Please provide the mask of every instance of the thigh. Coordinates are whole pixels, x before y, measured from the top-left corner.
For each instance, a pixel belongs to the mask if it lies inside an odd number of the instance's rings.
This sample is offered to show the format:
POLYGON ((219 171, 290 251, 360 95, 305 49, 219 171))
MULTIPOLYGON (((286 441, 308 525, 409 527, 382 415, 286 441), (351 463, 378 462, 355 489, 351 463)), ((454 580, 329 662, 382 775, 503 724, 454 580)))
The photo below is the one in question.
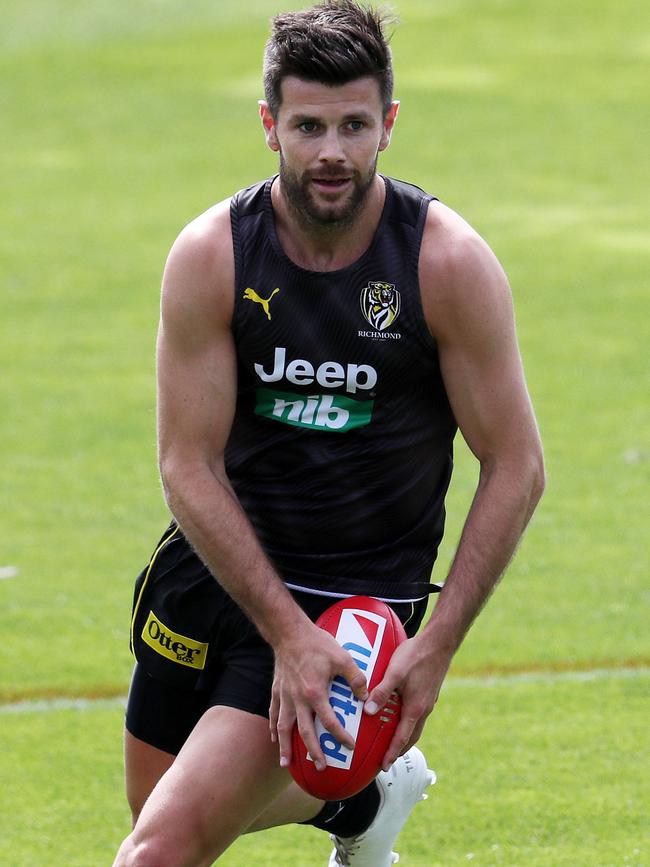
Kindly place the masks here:
POLYGON ((208 709, 196 726, 173 763, 161 778, 144 806, 127 847, 146 852, 152 863, 209 865, 245 830, 291 782, 288 772, 279 767, 277 746, 270 741, 268 719, 233 708, 220 706, 208 709), (169 860, 169 852, 173 852, 173 860, 169 860))
POLYGON ((127 703, 125 722, 124 749, 126 793, 134 824, 148 797, 160 778, 168 769, 189 735, 208 706, 207 695, 180 688, 161 682, 150 675, 137 663, 133 671, 127 703))
POLYGON ((127 731, 136 739, 143 741, 161 751, 174 755, 179 752, 190 733, 209 705, 209 691, 197 691, 179 687, 161 680, 148 673, 142 665, 136 663, 133 672, 127 701, 125 723, 127 731))
POLYGON ((227 612, 223 615, 221 648, 210 669, 211 679, 204 678, 205 689, 199 691, 179 687, 153 677, 138 663, 134 669, 127 703, 124 746, 126 794, 135 826, 145 804, 159 781, 170 768, 207 710, 212 707, 226 707, 245 712, 245 716, 255 715, 259 718, 264 736, 268 739, 268 713, 273 673, 273 656, 270 648, 259 635, 251 623, 244 620, 243 612, 227 612))
POLYGON ((175 759, 175 755, 161 750, 134 736, 125 728, 124 739, 124 754, 126 794, 134 826, 146 801, 162 776, 169 768, 175 759))

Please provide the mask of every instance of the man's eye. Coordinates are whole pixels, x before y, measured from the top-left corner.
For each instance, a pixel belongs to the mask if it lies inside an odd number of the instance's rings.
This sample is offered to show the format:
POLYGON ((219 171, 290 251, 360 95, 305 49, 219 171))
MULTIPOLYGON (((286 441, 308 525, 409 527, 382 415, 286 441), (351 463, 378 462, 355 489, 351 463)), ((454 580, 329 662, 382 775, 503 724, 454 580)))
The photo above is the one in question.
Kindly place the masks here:
POLYGON ((364 128, 364 123, 361 121, 356 120, 348 122, 348 126, 351 130, 355 132, 360 131, 364 128))
POLYGON ((311 121, 307 121, 300 124, 299 129, 304 132, 309 133, 314 132, 317 128, 317 124, 311 121))

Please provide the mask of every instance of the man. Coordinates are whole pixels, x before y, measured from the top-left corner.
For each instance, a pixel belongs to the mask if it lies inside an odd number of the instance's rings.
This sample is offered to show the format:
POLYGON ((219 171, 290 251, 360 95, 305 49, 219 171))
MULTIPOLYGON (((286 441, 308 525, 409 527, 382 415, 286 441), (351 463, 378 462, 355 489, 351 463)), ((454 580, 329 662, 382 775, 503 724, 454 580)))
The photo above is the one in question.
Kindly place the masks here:
POLYGON ((309 10, 275 17, 265 56, 265 96, 259 110, 268 147, 279 154, 281 173, 208 210, 180 233, 164 272, 158 352, 160 466, 166 497, 175 519, 136 586, 132 636, 137 661, 126 716, 126 777, 135 828, 119 850, 116 865, 208 865, 242 833, 288 822, 308 822, 331 832, 335 846, 328 864, 385 867, 395 862, 392 842, 433 777, 415 744, 434 705, 453 654, 506 566, 542 491, 542 452, 517 349, 509 289, 503 271, 486 245, 461 218, 420 189, 376 174, 377 156, 389 143, 399 104, 392 100, 392 69, 380 15, 349 0, 330 0, 309 10), (353 745, 326 698, 334 676, 344 677, 369 714, 378 712, 395 689, 402 695, 403 715, 377 781, 349 801, 322 804, 292 785, 288 769, 295 720, 318 768, 325 760, 314 730, 314 714, 341 743, 353 745), (410 637, 395 653, 383 680, 369 696, 365 678, 348 653, 312 622, 333 600, 362 592, 393 604, 410 637), (480 479, 453 564, 432 616, 417 634, 427 603, 431 570, 442 533, 453 440, 457 425, 480 463, 480 479))

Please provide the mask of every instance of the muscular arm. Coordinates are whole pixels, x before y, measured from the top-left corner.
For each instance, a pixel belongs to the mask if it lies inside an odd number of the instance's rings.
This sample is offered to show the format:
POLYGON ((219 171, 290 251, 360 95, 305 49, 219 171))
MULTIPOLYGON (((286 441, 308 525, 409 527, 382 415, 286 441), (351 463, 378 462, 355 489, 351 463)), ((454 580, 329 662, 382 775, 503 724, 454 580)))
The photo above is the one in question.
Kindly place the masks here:
MULTIPOLYGON (((511 296, 505 274, 486 244, 454 215, 450 218, 459 221, 456 238, 450 242, 453 248, 442 255, 448 260, 441 266, 448 287, 428 292, 424 299, 428 323, 438 343, 442 373, 451 405, 463 436, 480 465, 479 482, 447 580, 431 620, 424 631, 431 642, 453 654, 506 567, 542 493, 544 472, 541 444, 525 381, 516 339, 511 296)), ((431 285, 437 258, 423 261, 425 285, 431 285)))
POLYGON ((385 679, 370 698, 379 706, 396 686, 402 691, 404 705, 402 721, 384 762, 386 766, 419 738, 455 651, 505 569, 543 491, 543 459, 538 431, 525 383, 516 337, 510 291, 504 273, 488 247, 460 218, 438 203, 431 206, 422 253, 420 271, 425 317, 436 341, 445 385, 459 428, 480 465, 479 482, 449 574, 430 620, 418 636, 399 649, 385 679))
POLYGON ((261 623, 269 640, 282 631, 292 600, 265 557, 227 479, 224 464, 224 451, 233 419, 236 396, 236 356, 230 328, 234 280, 229 225, 224 214, 217 214, 185 229, 171 250, 163 280, 161 315, 157 349, 159 466, 168 505, 191 542, 219 580, 261 623))
POLYGON ((273 646, 276 656, 276 681, 271 725, 279 730, 281 755, 286 762, 290 755, 290 730, 297 716, 304 740, 317 762, 323 756, 313 730, 312 712, 317 712, 325 726, 346 743, 350 740, 327 702, 327 686, 332 677, 342 673, 363 696, 366 682, 350 656, 325 632, 316 628, 295 602, 264 553, 225 473, 224 454, 234 415, 236 399, 236 354, 230 326, 233 308, 234 270, 228 201, 206 213, 183 231, 172 248, 163 277, 161 316, 157 351, 159 464, 167 502, 184 533, 221 584, 253 620, 264 638, 273 646))

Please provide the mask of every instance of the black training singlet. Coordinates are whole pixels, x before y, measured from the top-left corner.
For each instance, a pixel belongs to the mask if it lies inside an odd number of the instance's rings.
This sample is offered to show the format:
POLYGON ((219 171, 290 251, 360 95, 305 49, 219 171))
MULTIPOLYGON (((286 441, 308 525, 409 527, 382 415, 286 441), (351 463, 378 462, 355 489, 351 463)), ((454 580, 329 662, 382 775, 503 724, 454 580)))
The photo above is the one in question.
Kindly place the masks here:
POLYGON ((231 207, 236 277, 233 329, 238 355, 238 399, 234 423, 226 452, 226 472, 268 555, 289 587, 330 594, 367 594, 390 600, 410 600, 425 596, 444 525, 444 500, 452 468, 452 443, 456 427, 441 377, 436 346, 424 321, 418 278, 419 253, 428 205, 432 197, 412 185, 385 178, 386 198, 381 221, 368 251, 351 266, 332 272, 311 272, 295 265, 281 249, 275 229, 271 201, 272 178, 235 194, 231 207))

